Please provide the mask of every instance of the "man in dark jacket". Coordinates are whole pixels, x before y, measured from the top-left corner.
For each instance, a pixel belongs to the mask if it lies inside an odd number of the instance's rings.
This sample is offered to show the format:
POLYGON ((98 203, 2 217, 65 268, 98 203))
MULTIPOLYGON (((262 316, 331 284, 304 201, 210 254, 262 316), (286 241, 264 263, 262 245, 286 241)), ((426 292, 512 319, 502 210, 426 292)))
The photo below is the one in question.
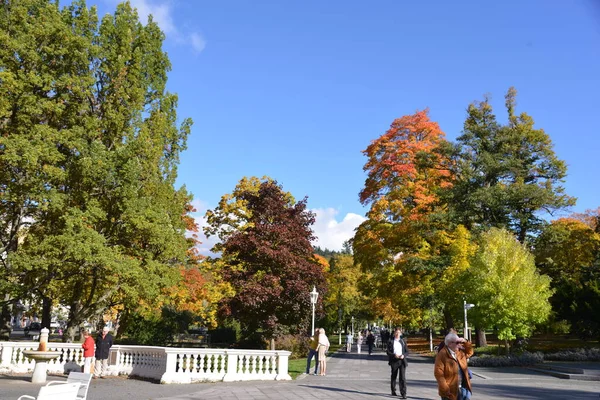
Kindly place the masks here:
POLYGON ((372 332, 373 331, 369 330, 368 333, 366 341, 368 346, 368 354, 371 355, 373 350, 373 347, 375 343, 375 337, 372 332))
POLYGON ((387 353, 389 361, 388 363, 391 368, 391 392, 392 396, 397 396, 396 389, 396 379, 399 375, 399 383, 401 398, 406 399, 406 393, 407 391, 405 377, 405 372, 407 365, 407 361, 406 357, 408 354, 408 350, 405 342, 401 337, 402 332, 400 328, 395 328, 394 335, 388 342, 387 347, 387 353))
POLYGON ((103 377, 107 374, 108 368, 108 360, 110 353, 110 349, 113 344, 113 338, 109 331, 109 327, 105 326, 102 331, 97 337, 96 342, 95 359, 96 357, 94 373, 94 378, 103 377))

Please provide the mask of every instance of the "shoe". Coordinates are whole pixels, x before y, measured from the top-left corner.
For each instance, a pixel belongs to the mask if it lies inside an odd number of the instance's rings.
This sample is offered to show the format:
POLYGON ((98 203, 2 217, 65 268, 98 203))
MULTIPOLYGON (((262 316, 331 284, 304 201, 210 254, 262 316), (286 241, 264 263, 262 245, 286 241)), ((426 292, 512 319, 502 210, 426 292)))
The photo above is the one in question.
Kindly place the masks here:
POLYGON ((319 373, 315 372, 311 375, 317 376, 318 374, 319 373))
POLYGON ((403 399, 407 399, 407 396, 405 395, 401 395, 400 398, 403 399))
POLYGON ((397 393, 396 392, 392 392, 391 395, 393 396, 397 396, 397 393))

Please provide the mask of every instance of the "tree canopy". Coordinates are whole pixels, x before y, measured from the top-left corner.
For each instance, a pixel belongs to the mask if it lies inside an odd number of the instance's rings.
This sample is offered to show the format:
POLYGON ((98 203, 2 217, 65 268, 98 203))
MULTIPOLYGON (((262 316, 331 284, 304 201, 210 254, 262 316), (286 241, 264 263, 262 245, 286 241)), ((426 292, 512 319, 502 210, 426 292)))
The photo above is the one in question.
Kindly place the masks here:
POLYGON ((218 209, 207 212, 209 223, 205 230, 209 235, 219 233, 224 242, 214 247, 221 252, 222 276, 232 287, 234 294, 222 300, 223 315, 233 317, 241 322, 246 333, 259 331, 269 338, 285 333, 298 333, 306 329, 311 306, 309 294, 314 285, 323 296, 326 292, 323 267, 314 254, 311 242, 314 238, 311 227, 314 222, 314 215, 306 209, 306 199, 297 202, 274 181, 268 178, 241 179, 232 195, 224 195, 218 209), (236 205, 229 214, 231 204, 236 205))
POLYGON ((169 286, 181 279, 178 268, 190 260, 188 250, 194 243, 185 237, 191 196, 184 188, 174 188, 180 154, 185 148, 192 121, 186 119, 177 127, 177 96, 165 90, 170 63, 161 46, 165 37, 151 17, 144 26, 128 2, 118 5, 114 14, 107 14, 99 23, 95 7, 87 8, 85 1, 75 1, 61 10, 56 3, 42 0, 7 2, 0 10, 0 186, 0 211, 2 218, 2 243, 7 255, 3 260, 2 278, 9 284, 1 286, 6 306, 20 298, 66 305, 71 310, 66 338, 72 338, 75 330, 84 320, 99 316, 110 307, 121 304, 134 307, 142 302, 151 303, 169 286))

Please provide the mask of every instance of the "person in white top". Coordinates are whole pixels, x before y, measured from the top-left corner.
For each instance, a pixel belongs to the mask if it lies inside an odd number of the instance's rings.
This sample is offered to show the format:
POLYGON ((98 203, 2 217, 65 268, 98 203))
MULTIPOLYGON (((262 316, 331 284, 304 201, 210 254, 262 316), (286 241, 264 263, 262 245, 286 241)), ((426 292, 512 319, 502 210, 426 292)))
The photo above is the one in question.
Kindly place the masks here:
POLYGON ((359 331, 358 333, 357 344, 357 353, 360 354, 361 352, 361 347, 363 342, 364 336, 363 338, 362 332, 359 331))
POLYGON ((394 332, 394 336, 390 339, 387 345, 387 353, 391 370, 391 392, 392 396, 397 396, 396 389, 396 379, 399 378, 400 398, 405 399, 407 390, 406 386, 405 373, 407 365, 406 355, 409 353, 405 342, 401 337, 402 332, 400 328, 396 328, 394 332))
POLYGON ((351 352, 351 350, 353 342, 353 337, 351 333, 348 333, 346 339, 346 346, 347 352, 351 352))

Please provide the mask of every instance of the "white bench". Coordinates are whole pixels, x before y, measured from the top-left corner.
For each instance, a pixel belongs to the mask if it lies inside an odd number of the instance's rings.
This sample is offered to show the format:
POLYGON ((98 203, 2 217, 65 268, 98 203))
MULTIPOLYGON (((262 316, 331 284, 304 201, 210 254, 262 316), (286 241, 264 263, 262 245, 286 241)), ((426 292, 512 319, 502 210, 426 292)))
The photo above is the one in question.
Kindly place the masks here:
MULTIPOLYGON (((92 374, 77 372, 70 372, 67 378, 66 383, 79 383, 80 385, 78 394, 76 398, 78 400, 86 400, 87 394, 92 377, 92 374)), ((65 381, 49 381, 46 386, 52 386, 60 384, 65 384, 65 381)))
POLYGON ((37 397, 34 397, 26 395, 20 396, 18 400, 30 399, 37 400, 76 400, 79 389, 81 384, 79 382, 71 383, 64 383, 60 384, 61 385, 43 386, 41 387, 37 397))

